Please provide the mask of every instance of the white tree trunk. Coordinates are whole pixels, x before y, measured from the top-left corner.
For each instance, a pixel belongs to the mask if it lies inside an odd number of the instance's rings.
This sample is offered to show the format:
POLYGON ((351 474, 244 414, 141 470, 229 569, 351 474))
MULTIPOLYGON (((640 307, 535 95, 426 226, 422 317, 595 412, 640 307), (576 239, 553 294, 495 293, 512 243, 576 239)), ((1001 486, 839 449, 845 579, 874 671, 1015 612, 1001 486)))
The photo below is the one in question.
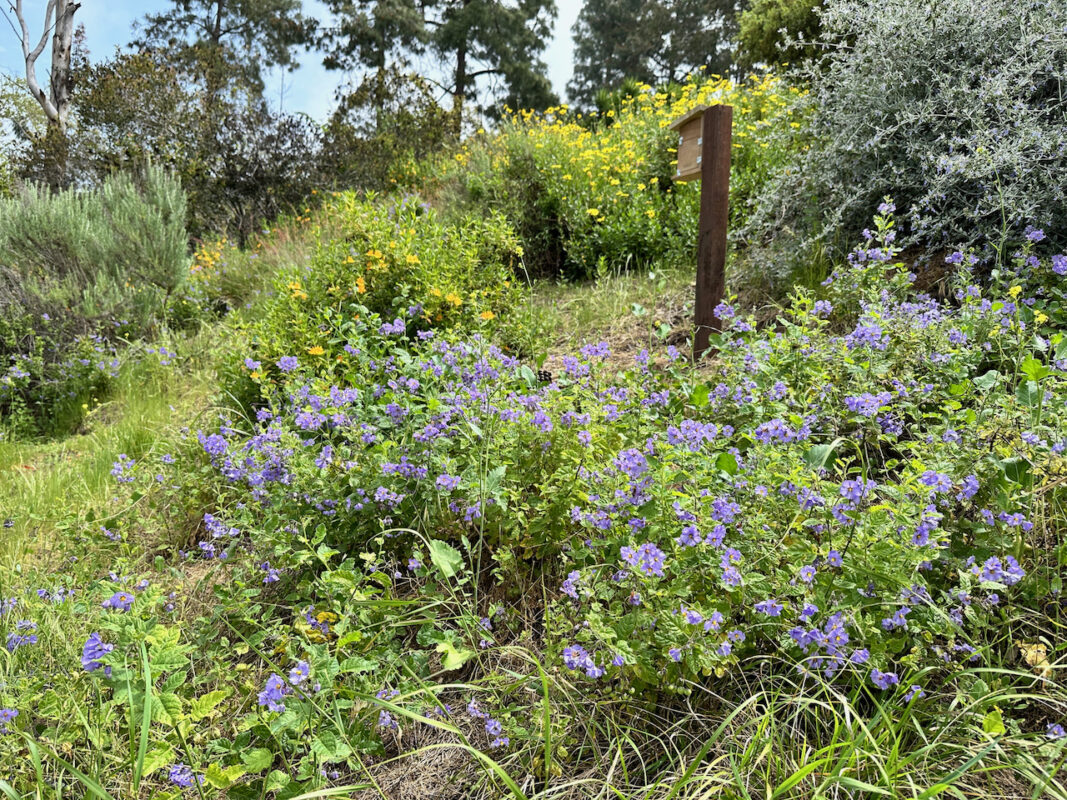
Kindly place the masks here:
POLYGON ((30 93, 43 109, 50 124, 58 127, 60 131, 65 131, 70 102, 71 77, 70 68, 74 27, 72 18, 82 4, 65 0, 48 0, 42 34, 36 45, 32 46, 31 36, 23 9, 23 0, 7 0, 21 28, 21 40, 26 69, 26 84, 30 93), (53 17, 55 22, 52 40, 51 68, 49 75, 50 92, 46 93, 37 82, 36 63, 48 42, 49 34, 53 27, 53 17))

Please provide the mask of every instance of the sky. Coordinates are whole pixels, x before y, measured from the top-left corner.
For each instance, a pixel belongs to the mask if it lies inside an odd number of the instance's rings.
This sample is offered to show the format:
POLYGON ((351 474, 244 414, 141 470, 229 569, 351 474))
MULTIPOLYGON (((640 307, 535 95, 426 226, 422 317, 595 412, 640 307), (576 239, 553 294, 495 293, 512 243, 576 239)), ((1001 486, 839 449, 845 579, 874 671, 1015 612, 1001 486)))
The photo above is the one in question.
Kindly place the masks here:
MULTIPOLYGON (((123 47, 130 41, 133 22, 148 13, 165 9, 171 5, 167 0, 82 0, 82 7, 76 12, 75 21, 85 25, 86 43, 92 61, 102 60, 112 55, 117 46, 123 47)), ((316 54, 306 52, 300 59, 301 67, 291 74, 275 69, 267 80, 267 94, 271 104, 288 112, 303 112, 322 121, 332 109, 334 92, 342 76, 323 69, 316 54)), ((566 96, 566 84, 571 79, 573 56, 571 30, 580 10, 582 0, 557 0, 558 10, 553 39, 543 56, 552 85, 562 99, 566 96)), ((25 74, 20 41, 6 21, 0 18, 0 71, 21 79, 25 74)), ((24 5, 31 34, 38 37, 42 29, 45 0, 27 0, 24 5)), ((324 5, 318 0, 305 0, 305 10, 325 17, 324 5)), ((38 81, 46 86, 47 50, 38 61, 38 81)))

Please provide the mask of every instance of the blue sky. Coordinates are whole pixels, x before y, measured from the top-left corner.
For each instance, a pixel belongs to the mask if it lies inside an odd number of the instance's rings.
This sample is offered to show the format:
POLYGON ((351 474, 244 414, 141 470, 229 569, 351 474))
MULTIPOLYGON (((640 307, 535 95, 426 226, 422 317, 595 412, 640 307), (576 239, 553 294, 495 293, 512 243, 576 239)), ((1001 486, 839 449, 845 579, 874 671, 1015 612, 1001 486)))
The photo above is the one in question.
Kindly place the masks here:
MULTIPOLYGON (((131 37, 131 24, 146 13, 167 8, 171 4, 165 0, 84 0, 74 19, 85 26, 87 46, 93 61, 111 56, 116 46, 125 46, 131 37)), ((294 73, 284 75, 279 71, 274 72, 268 81, 268 95, 273 105, 277 106, 283 97, 285 111, 302 111, 318 119, 324 118, 330 111, 335 88, 343 76, 324 71, 315 54, 307 53, 301 59, 302 66, 294 73)), ((554 37, 544 56, 552 84, 561 97, 565 97, 565 86, 571 77, 573 54, 571 30, 581 6, 581 0, 557 0, 559 13, 557 18, 554 37)), ((0 70, 22 79, 24 70, 20 43, 7 23, 0 19, 0 70)), ((43 21, 44 0, 27 0, 26 7, 31 33, 39 35, 43 21)), ((323 5, 317 0, 305 0, 305 8, 310 12, 325 16, 323 5)), ((38 61, 38 80, 45 84, 47 59, 45 55, 38 61)))

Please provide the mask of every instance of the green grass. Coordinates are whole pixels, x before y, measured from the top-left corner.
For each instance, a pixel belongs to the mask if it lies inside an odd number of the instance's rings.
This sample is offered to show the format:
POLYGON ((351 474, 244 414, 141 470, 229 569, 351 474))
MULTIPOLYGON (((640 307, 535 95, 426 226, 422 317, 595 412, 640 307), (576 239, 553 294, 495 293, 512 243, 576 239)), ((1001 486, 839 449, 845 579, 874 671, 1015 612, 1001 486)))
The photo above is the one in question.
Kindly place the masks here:
POLYGON ((15 522, 0 544, 0 568, 12 569, 27 559, 49 560, 71 518, 83 518, 88 511, 106 517, 113 502, 115 482, 110 472, 120 453, 138 459, 151 452, 159 453, 178 436, 180 428, 191 424, 208 409, 211 395, 215 390, 212 343, 215 333, 209 330, 181 345, 185 355, 167 368, 146 360, 127 360, 109 394, 90 403, 88 414, 78 434, 44 441, 0 441, 0 517, 15 522))

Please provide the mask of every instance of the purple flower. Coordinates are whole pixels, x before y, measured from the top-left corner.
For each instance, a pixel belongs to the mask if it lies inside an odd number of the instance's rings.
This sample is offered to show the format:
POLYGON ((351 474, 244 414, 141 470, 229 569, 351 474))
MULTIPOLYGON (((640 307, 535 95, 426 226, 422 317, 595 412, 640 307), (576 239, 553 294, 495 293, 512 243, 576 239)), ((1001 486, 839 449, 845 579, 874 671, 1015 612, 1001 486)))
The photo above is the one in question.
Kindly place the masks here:
POLYGON ((1063 738, 1067 735, 1063 725, 1058 723, 1049 723, 1046 729, 1046 737, 1055 740, 1063 738))
POLYGON ((451 491, 455 489, 459 486, 461 480, 459 476, 454 476, 446 474, 440 474, 435 481, 437 488, 443 491, 451 491))
POLYGON ((908 692, 904 696, 904 702, 909 702, 914 698, 921 698, 925 697, 925 693, 920 685, 915 684, 911 686, 908 692))
MULTIPOLYGON (((81 659, 82 666, 88 672, 92 672, 103 666, 99 659, 114 650, 114 645, 105 643, 102 641, 99 633, 93 632, 88 638, 83 647, 83 653, 81 659)), ((111 667, 104 667, 105 674, 110 677, 111 667)))
POLYGON ((291 372, 297 369, 298 365, 298 359, 294 356, 283 356, 278 360, 277 365, 280 370, 285 373, 291 372))
POLYGON ((877 669, 873 669, 871 673, 871 679, 873 683, 881 689, 885 690, 899 683, 899 678, 894 672, 883 672, 877 669))
POLYGON ((680 662, 682 657, 682 653, 681 649, 677 648, 671 648, 668 653, 669 657, 676 662, 680 662))
POLYGON ((1054 255, 1051 260, 1052 270, 1056 275, 1062 276, 1067 275, 1067 256, 1061 254, 1059 255, 1054 255))
POLYGON ((0 708, 0 733, 9 733, 7 725, 13 722, 19 714, 18 709, 6 708, 0 708))
POLYGON ((267 707, 269 711, 278 712, 285 712, 284 697, 288 694, 289 689, 282 677, 273 673, 269 677, 264 688, 258 695, 258 705, 267 707))
POLYGON ((768 616, 777 617, 781 615, 784 605, 772 599, 768 599, 763 601, 756 603, 754 607, 756 611, 768 616))
POLYGON ((169 768, 168 773, 168 779, 174 784, 182 788, 188 788, 193 786, 194 782, 202 782, 202 778, 194 775, 191 768, 183 763, 176 763, 169 768))
POLYGON ((135 599, 133 595, 123 591, 113 593, 113 595, 101 604, 103 608, 119 611, 124 613, 130 610, 135 599))
POLYGON ((16 631, 8 634, 6 642, 6 648, 9 652, 13 652, 18 648, 24 645, 30 645, 38 643, 38 638, 34 632, 38 626, 35 622, 27 620, 21 620, 16 625, 16 631))
POLYGON ((289 681, 294 685, 299 685, 309 678, 310 674, 310 666, 307 661, 300 661, 289 671, 289 681))

